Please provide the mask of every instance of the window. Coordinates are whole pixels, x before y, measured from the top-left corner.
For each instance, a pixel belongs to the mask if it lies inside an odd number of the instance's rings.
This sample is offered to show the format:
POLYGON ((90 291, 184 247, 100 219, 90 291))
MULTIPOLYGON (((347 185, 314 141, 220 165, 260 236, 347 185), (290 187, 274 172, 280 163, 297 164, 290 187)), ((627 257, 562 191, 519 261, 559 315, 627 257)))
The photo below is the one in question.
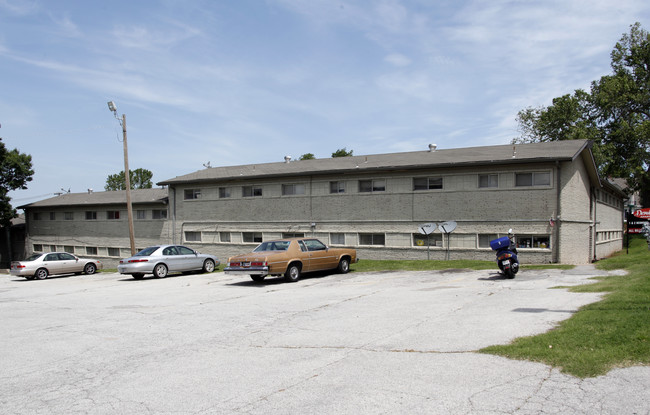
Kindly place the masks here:
POLYGON ((97 255, 98 249, 97 251, 97 247, 86 247, 86 255, 97 255))
POLYGON ((184 192, 184 200, 188 200, 199 199, 201 198, 201 190, 199 189, 185 189, 184 192))
POLYGON ((136 219, 138 220, 142 220, 146 219, 146 211, 144 210, 136 210, 136 219))
POLYGON ((413 178, 413 191, 436 189, 443 189, 443 179, 440 177, 426 177, 422 178, 413 178))
POLYGON ((201 232, 193 231, 186 231, 185 234, 185 241, 192 242, 200 242, 201 240, 201 232))
POLYGON ((362 245, 381 245, 381 246, 385 245, 385 234, 376 234, 364 233, 359 235, 359 244, 362 245))
POLYGON ((331 233, 330 236, 330 244, 333 245, 345 245, 345 234, 343 233, 331 233))
POLYGON ((262 237, 262 233, 258 232, 243 232, 242 237, 243 235, 243 242, 246 243, 261 243, 263 238, 262 237))
POLYGON ((230 198, 231 196, 231 189, 228 187, 220 187, 219 190, 219 198, 230 198))
POLYGON ((72 253, 73 255, 74 251, 75 253, 74 246, 64 246, 64 251, 67 253, 72 253))
POLYGON ((442 234, 439 233, 433 234, 426 235, 418 233, 413 233, 413 246, 427 246, 438 247, 442 247, 442 234))
POLYGON ((42 244, 34 244, 33 247, 34 252, 41 252, 43 251, 43 247, 42 244))
POLYGON ((498 234, 479 234, 479 248, 491 248, 490 245, 490 241, 494 240, 498 238, 498 234))
POLYGON ((231 236, 230 232, 219 232, 220 242, 224 243, 228 243, 231 242, 231 236))
POLYGON ((376 192, 385 191, 386 183, 384 179, 376 179, 374 180, 359 180, 359 192, 376 192))
POLYGON ((496 174, 491 174, 487 175, 479 175, 479 179, 478 186, 480 188, 498 188, 498 175, 496 174))
POLYGON ((60 260, 59 255, 54 253, 55 254, 50 254, 46 255, 43 259, 43 261, 56 261, 60 260))
POLYGON ((49 219, 52 220, 56 220, 56 213, 54 212, 49 212, 49 219))
POLYGON ((85 215, 86 220, 96 220, 97 218, 97 212, 95 211, 87 211, 86 210, 85 215))
POLYGON ((109 247, 108 249, 107 247, 108 252, 108 256, 113 257, 120 257, 120 248, 113 248, 109 247))
POLYGON ((449 246, 452 248, 467 248, 476 249, 476 234, 461 234, 453 233, 449 235, 449 246))
POLYGON ((531 173, 516 173, 515 186, 545 186, 550 185, 550 172, 535 172, 531 173))
POLYGON ((322 251, 327 249, 327 246, 320 241, 316 239, 308 239, 300 242, 303 242, 308 251, 322 251))
POLYGON ((305 194, 305 185, 303 184, 283 184, 282 187, 282 195, 301 195, 305 194))
POLYGON ((167 209, 155 210, 156 209, 152 210, 152 219, 159 219, 157 220, 163 219, 167 219, 167 209))
POLYGON ((294 238, 302 238, 305 236, 304 233, 282 233, 282 237, 283 239, 294 238))
POLYGON ((261 197, 262 195, 262 187, 258 186, 243 186, 242 189, 242 197, 261 197))
POLYGON ((339 181, 331 181, 330 184, 330 193, 345 193, 345 182, 339 181))
POLYGON ((74 219, 74 215, 73 212, 64 212, 64 220, 72 220, 74 219))
POLYGON ((110 220, 119 220, 120 218, 120 212, 118 211, 107 211, 107 219, 110 220))
POLYGON ((191 249, 184 246, 177 246, 178 252, 179 250, 179 255, 195 255, 196 253, 195 251, 191 249))
POLYGON ((42 218, 41 213, 39 212, 34 212, 33 215, 33 219, 36 220, 41 220, 42 218))
POLYGON ((56 245, 50 245, 49 247, 49 251, 57 251, 56 245))
POLYGON ((517 248, 531 248, 550 249, 550 235, 516 235, 515 239, 515 243, 517 248))

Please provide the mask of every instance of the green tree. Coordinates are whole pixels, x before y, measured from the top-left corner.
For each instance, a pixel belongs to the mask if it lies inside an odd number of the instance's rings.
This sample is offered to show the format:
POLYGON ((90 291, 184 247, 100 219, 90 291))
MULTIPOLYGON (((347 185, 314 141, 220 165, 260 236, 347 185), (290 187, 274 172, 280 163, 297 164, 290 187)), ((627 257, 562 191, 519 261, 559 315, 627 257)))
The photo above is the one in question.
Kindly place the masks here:
POLYGON ((529 108, 520 111, 517 118, 521 134, 514 142, 533 142, 575 139, 589 139, 594 141, 594 156, 602 175, 627 178, 629 186, 635 189, 640 188, 650 162, 650 36, 638 22, 631 26, 629 34, 624 34, 611 53, 611 63, 612 73, 592 82, 590 91, 576 90, 573 94, 555 98, 549 107, 529 108))
POLYGON ((299 157, 299 160, 311 160, 316 158, 314 154, 312 153, 305 153, 299 157))
MULTIPOLYGON (((130 188, 133 189, 139 189, 152 188, 153 184, 152 181, 153 173, 146 169, 139 168, 135 170, 129 170, 130 188)), ((124 170, 119 173, 109 175, 106 180, 105 190, 109 191, 126 190, 124 170)))
POLYGON ((353 150, 347 151, 346 147, 342 149, 339 149, 336 151, 332 153, 331 157, 345 157, 352 156, 353 154, 353 150))
POLYGON ((27 189, 26 183, 31 181, 34 173, 31 156, 26 154, 20 153, 16 148, 8 152, 0 137, 0 227, 8 226, 11 224, 11 220, 17 216, 17 212, 10 204, 11 199, 7 192, 19 189, 27 189))

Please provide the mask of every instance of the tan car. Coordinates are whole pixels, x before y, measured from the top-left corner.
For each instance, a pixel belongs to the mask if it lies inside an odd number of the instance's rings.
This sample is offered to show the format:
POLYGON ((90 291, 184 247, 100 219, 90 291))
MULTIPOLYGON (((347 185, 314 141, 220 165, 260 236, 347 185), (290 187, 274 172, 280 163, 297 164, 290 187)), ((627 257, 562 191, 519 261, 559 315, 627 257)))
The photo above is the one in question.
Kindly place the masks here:
POLYGON ((350 264, 358 261, 355 249, 341 248, 330 248, 317 239, 309 238, 295 238, 263 242, 254 249, 251 253, 228 258, 227 267, 223 269, 226 274, 239 275, 249 275, 255 282, 262 282, 266 276, 277 276, 284 275, 285 280, 292 282, 297 281, 302 273, 335 269, 340 273, 348 273, 350 264))

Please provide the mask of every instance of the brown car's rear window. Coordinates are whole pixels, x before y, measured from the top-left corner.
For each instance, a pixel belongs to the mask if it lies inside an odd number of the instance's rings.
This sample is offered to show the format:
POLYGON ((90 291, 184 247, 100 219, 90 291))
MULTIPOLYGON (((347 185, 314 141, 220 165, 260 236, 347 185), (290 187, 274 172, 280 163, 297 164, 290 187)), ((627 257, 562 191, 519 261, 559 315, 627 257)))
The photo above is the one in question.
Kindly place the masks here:
POLYGON ((290 245, 290 241, 267 241, 269 242, 264 242, 257 247, 255 249, 253 252, 277 251, 287 251, 290 245))

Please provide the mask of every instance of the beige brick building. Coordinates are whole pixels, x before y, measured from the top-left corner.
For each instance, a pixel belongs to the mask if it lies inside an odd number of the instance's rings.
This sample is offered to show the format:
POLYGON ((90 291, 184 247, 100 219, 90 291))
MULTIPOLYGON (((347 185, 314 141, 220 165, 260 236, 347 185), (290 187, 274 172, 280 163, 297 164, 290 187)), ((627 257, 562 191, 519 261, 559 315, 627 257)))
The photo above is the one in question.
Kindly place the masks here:
MULTIPOLYGON (((166 242, 181 243, 222 258, 253 248, 260 241, 296 235, 313 235, 328 244, 355 247, 362 258, 435 259, 494 259, 488 242, 514 229, 522 262, 535 263, 555 262, 580 264, 604 257, 623 248, 623 193, 619 187, 599 178, 588 141, 557 142, 423 151, 210 168, 157 183, 168 188, 134 191, 134 212, 145 211, 135 218, 137 247, 166 242), (438 230, 427 238, 418 232, 419 224, 453 221, 458 225, 452 233, 444 235, 438 230)), ((99 256, 127 255, 129 246, 124 192, 103 192, 94 194, 65 195, 24 206, 27 216, 27 247, 35 250, 48 245, 75 247, 87 254, 86 246, 95 247, 99 256), (86 219, 88 206, 95 206, 100 219, 86 219), (57 219, 67 211, 75 212, 73 221, 57 219)))

